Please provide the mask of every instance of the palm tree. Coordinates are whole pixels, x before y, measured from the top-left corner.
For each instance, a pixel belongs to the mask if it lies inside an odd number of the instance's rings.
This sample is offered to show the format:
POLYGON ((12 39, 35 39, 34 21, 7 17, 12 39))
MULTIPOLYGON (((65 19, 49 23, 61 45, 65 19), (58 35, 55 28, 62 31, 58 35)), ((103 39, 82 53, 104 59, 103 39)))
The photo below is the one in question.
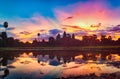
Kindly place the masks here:
POLYGON ((8 26, 8 22, 4 22, 4 24, 3 24, 5 29, 5 33, 8 26))
POLYGON ((37 35, 38 37, 38 41, 39 39, 40 33, 38 33, 37 35))

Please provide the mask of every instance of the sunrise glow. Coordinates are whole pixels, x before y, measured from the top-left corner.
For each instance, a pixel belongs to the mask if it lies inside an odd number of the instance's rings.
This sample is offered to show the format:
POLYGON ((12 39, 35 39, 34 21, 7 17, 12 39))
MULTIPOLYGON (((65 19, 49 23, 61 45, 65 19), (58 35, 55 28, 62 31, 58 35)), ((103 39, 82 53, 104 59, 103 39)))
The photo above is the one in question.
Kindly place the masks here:
MULTIPOLYGON (((40 33, 41 35, 41 39, 43 38, 47 38, 51 36, 57 36, 55 35, 64 31, 68 32, 69 33, 75 33, 77 39, 81 39, 81 36, 85 35, 90 35, 95 34, 99 37, 101 34, 110 35, 114 38, 112 39, 118 39, 120 36, 120 25, 119 27, 120 21, 119 23, 120 19, 119 12, 120 14, 120 8, 119 4, 118 6, 113 5, 107 0, 88 0, 82 1, 84 0, 76 1, 72 1, 66 0, 69 2, 65 3, 59 1, 55 1, 56 3, 60 3, 58 5, 50 2, 44 1, 35 1, 29 0, 31 1, 27 4, 29 5, 37 5, 39 6, 29 6, 35 8, 29 8, 26 12, 27 7, 26 7, 25 3, 28 3, 25 1, 24 3, 20 1, 21 2, 16 2, 17 5, 15 5, 15 2, 9 2, 8 5, 14 5, 9 8, 13 8, 13 10, 12 11, 5 9, 8 8, 8 6, 6 6, 5 5, 4 10, 1 11, 0 16, 1 17, 0 22, 0 29, 4 29, 1 26, 4 21, 8 21, 9 23, 8 33, 9 37, 11 36, 21 40, 24 41, 24 42, 34 40, 32 39, 37 38, 37 33, 40 33), (46 5, 49 4, 51 5, 46 7, 44 5, 38 5, 38 2, 46 5), (38 7, 41 7, 37 9, 39 10, 33 9, 38 7), (44 13, 42 13, 42 10, 45 10, 44 13), (5 14, 8 13, 9 13, 9 15, 5 14), (18 7, 22 5, 22 7, 18 7), (57 30, 57 32, 53 32, 57 30), (20 11, 17 10, 19 9, 20 11)), ((4 0, 3 3, 4 4, 5 4, 4 0)))

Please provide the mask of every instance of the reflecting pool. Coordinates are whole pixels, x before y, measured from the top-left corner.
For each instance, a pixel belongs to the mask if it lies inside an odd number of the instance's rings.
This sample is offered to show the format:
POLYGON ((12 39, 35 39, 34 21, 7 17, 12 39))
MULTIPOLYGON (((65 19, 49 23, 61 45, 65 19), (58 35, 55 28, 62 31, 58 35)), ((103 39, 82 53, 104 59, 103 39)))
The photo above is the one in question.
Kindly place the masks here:
MULTIPOLYGON (((104 74, 111 74, 113 73, 120 74, 120 54, 118 53, 109 53, 103 52, 105 53, 97 52, 89 52, 71 51, 42 51, 40 52, 20 52, 22 53, 16 52, 1 52, 0 55, 0 78, 2 79, 3 75, 5 74, 5 70, 7 69, 9 70, 9 74, 3 78, 6 79, 60 79, 64 78, 68 79, 71 77, 84 76, 88 76, 94 73, 95 77, 99 77, 104 74)), ((88 77, 91 79, 93 78, 88 77)), ((76 78, 71 78, 74 79, 76 78)))

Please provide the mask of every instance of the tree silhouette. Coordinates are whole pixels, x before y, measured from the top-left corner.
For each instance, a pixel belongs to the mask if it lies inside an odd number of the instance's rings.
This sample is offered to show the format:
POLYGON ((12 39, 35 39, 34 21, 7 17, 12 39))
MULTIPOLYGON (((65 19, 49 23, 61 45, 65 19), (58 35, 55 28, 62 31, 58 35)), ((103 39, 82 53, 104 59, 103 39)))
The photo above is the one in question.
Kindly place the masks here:
POLYGON ((8 26, 8 22, 4 22, 4 24, 3 24, 5 29, 5 33, 8 26))
POLYGON ((40 33, 37 34, 39 38, 40 34, 40 33))
POLYGON ((38 41, 39 39, 40 33, 38 33, 37 35, 38 37, 38 41))

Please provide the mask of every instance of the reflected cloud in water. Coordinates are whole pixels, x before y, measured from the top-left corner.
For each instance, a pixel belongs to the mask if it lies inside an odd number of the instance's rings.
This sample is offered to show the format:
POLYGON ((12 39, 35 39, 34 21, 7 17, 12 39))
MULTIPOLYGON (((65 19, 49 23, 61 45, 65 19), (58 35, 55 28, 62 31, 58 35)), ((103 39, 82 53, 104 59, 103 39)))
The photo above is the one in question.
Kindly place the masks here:
MULTIPOLYGON (((119 65, 120 67, 120 56, 117 54, 109 54, 102 58, 102 54, 101 53, 95 54, 90 53, 84 54, 80 54, 73 57, 69 57, 69 59, 65 57, 55 55, 51 57, 51 55, 49 54, 44 54, 44 55, 40 53, 36 55, 35 56, 33 52, 25 53, 25 52, 21 54, 18 54, 20 55, 13 58, 15 59, 11 60, 8 59, 8 63, 7 66, 1 66, 1 69, 6 67, 7 68, 10 70, 10 74, 5 78, 8 79, 12 79, 12 78, 16 79, 20 77, 31 77, 33 79, 40 79, 40 78, 44 79, 49 78, 49 79, 61 77, 77 76, 82 75, 88 75, 92 73, 94 73, 98 76, 99 76, 104 73, 111 73, 120 72, 119 65), (119 64, 116 64, 117 63, 119 64)), ((1 71, 0 74, 3 74, 3 71, 1 71)), ((2 59, 1 57, 1 61, 5 58, 3 57, 2 59)))

